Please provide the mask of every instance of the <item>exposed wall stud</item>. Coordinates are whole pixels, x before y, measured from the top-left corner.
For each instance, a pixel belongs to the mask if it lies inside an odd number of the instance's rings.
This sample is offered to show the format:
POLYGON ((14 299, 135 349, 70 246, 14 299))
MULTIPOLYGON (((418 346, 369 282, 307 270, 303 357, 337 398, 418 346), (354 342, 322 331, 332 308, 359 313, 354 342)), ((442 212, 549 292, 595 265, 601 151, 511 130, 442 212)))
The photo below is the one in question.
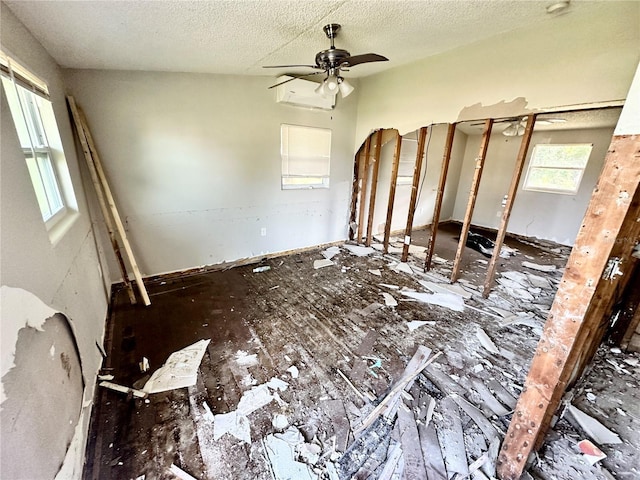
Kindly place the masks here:
POLYGON ((451 155, 454 137, 456 128, 456 123, 449 124, 447 134, 442 163, 440 176, 434 208, 433 216, 425 261, 425 271, 430 270, 433 255, 440 217, 446 181, 451 155))
POLYGON ((368 173, 370 161, 370 155, 371 135, 366 139, 362 161, 362 176, 360 186, 360 192, 358 205, 359 212, 356 243, 361 243, 363 238, 364 217, 367 185, 368 181, 368 173))
POLYGON ((373 164, 372 172, 371 187, 368 210, 367 230, 365 246, 370 246, 372 241, 373 227, 373 223, 375 208, 375 202, 376 198, 379 169, 380 159, 382 144, 383 130, 376 131, 375 150, 374 155, 372 160, 373 164))
POLYGON ((389 195, 387 213, 384 234, 384 252, 388 253, 389 242, 391 226, 397 181, 402 139, 398 131, 396 131, 396 142, 394 154, 391 174, 389 195))
POLYGON ((483 296, 487 298, 492 287, 497 266, 508 225, 509 220, 515 200, 519 183, 526 159, 537 115, 533 114, 528 117, 525 129, 516 161, 511 182, 506 199, 506 203, 503 209, 500 226, 499 226, 491 259, 488 265, 487 272, 484 285, 483 296))
POLYGON ((476 160, 475 170, 472 182, 466 211, 463 223, 452 272, 451 277, 451 283, 455 282, 459 276, 462 258, 466 243, 470 227, 478 191, 485 161, 491 134, 493 123, 493 119, 486 119, 479 154, 476 160))
POLYGON ((401 258, 401 262, 406 262, 408 258, 410 241, 412 233, 412 229, 416 206, 419 185, 425 148, 425 141, 428 128, 423 126, 419 131, 416 158, 414 166, 413 179, 406 227, 405 230, 405 240, 403 246, 403 250, 401 258))
POLYGON ((640 182, 640 135, 621 135, 613 137, 603 168, 569 258, 521 395, 516 406, 517 415, 511 422, 506 436, 510 442, 503 444, 498 461, 498 475, 503 480, 515 480, 520 478, 530 451, 539 447, 563 395, 568 381, 578 364, 579 359, 586 346, 580 343, 585 328, 589 328, 588 322, 598 321, 595 316, 588 318, 588 312, 598 301, 599 293, 596 286, 602 285, 601 278, 621 232, 640 182), (521 428, 521 418, 528 422, 529 428, 521 428), (608 212, 604 216, 598 212, 608 212))

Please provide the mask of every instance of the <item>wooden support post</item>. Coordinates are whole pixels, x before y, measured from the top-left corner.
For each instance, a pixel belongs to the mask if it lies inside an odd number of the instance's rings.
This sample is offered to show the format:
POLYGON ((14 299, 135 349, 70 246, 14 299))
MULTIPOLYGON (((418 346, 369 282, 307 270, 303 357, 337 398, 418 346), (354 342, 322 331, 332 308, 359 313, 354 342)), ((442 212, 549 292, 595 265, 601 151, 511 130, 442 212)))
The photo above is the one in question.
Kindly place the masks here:
POLYGON ((426 136, 428 128, 423 126, 419 131, 416 158, 414 166, 412 189, 410 199, 403 249, 401 257, 401 262, 406 262, 408 258, 414 217, 416 207, 419 184, 425 147, 426 136))
POLYGON ((505 205, 502 214, 501 222, 498 230, 491 259, 488 265, 486 277, 484 285, 483 296, 487 298, 492 287, 497 265, 506 233, 510 216, 515 200, 518 187, 528 151, 537 115, 533 114, 528 117, 527 122, 514 168, 511 184, 508 191, 505 205))
POLYGON ((359 211, 359 217, 358 222, 356 243, 362 243, 363 234, 365 206, 368 177, 369 162, 371 139, 371 134, 366 140, 364 148, 363 158, 361 159, 362 165, 362 177, 360 185, 360 192, 358 205, 359 211))
POLYGON ((388 253, 389 242, 391 225, 394 205, 396 187, 397 181, 402 139, 398 131, 396 131, 396 143, 392 166, 388 204, 384 233, 384 253, 388 253))
POLYGON ((493 119, 486 119, 479 154, 476 160, 475 170, 472 182, 466 211, 455 258, 451 278, 452 283, 458 279, 460 271, 462 258, 466 243, 470 227, 476 200, 490 139, 493 123, 493 119))
POLYGON ((440 176, 432 221, 425 262, 425 271, 430 270, 439 223, 444 192, 452 150, 453 143, 456 127, 456 123, 449 124, 447 134, 442 163, 440 176))
POLYGON ((365 241, 366 246, 370 246, 372 241, 373 223, 375 207, 380 159, 382 144, 383 130, 378 130, 376 134, 375 152, 372 160, 373 162, 371 185, 371 189, 369 201, 367 226, 366 243, 365 241))
POLYGON ((640 182, 640 135, 618 135, 613 138, 606 157, 605 163, 576 239, 523 388, 498 459, 498 475, 503 480, 516 480, 520 477, 530 452, 541 445, 547 429, 565 391, 567 382, 576 365, 579 356, 581 331, 585 329, 586 316, 589 310, 598 301, 596 289, 604 275, 605 279, 611 276, 606 270, 613 265, 611 255, 640 182))
POLYGON ((73 97, 69 95, 68 100, 74 121, 83 149, 90 170, 94 168, 105 196, 106 200, 115 223, 116 228, 132 268, 139 292, 146 306, 150 305, 150 301, 132 250, 127 238, 126 233, 110 189, 92 138, 88 128, 81 115, 73 97))
POLYGON ((90 149, 80 119, 79 113, 76 105, 72 97, 69 97, 69 102, 75 127, 82 147, 84 156, 96 194, 100 208, 115 256, 131 303, 135 304, 136 300, 121 252, 119 243, 117 239, 110 213, 103 193, 90 149))
POLYGON ((360 169, 362 158, 362 153, 363 147, 361 146, 355 156, 354 163, 354 170, 352 186, 352 191, 349 222, 349 239, 354 240, 356 235, 357 225, 356 221, 357 217, 357 205, 358 195, 360 176, 361 176, 360 169))

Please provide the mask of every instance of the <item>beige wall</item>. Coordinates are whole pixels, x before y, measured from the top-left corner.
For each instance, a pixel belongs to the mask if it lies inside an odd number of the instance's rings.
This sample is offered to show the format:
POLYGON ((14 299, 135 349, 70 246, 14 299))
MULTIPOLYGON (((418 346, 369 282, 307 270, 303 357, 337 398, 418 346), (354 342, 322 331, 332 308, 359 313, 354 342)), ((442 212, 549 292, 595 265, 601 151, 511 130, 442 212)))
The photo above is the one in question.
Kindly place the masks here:
POLYGON ((640 2, 573 2, 571 12, 557 17, 549 16, 548 21, 539 27, 522 29, 504 34, 362 79, 355 144, 359 146, 371 131, 378 128, 397 128, 402 135, 425 125, 459 120, 518 115, 531 110, 625 99, 640 56, 640 2))
MULTIPOLYGON (((613 132, 613 128, 549 131, 534 132, 507 230, 516 234, 548 240, 567 245, 573 244, 602 167, 613 132), (537 144, 593 143, 593 149, 582 179, 579 190, 576 195, 569 195, 528 191, 522 190, 533 147, 537 144)), ((472 221, 474 225, 498 229, 503 209, 501 205, 504 196, 508 191, 522 137, 505 137, 499 132, 491 137, 472 221)), ((463 221, 474 170, 475 160, 479 151, 481 135, 471 135, 468 139, 457 191, 457 197, 453 215, 454 220, 463 221)))
POLYGON ((314 110, 275 103, 275 91, 266 89, 272 82, 272 78, 197 74, 72 70, 64 72, 68 87, 86 114, 143 274, 148 275, 191 268, 346 239, 353 159, 353 145, 357 92, 338 104, 334 111, 314 110), (281 191, 280 126, 283 122, 332 129, 331 174, 329 189, 281 191), (265 227, 266 237, 260 234, 265 227))
MULTIPOLYGON (((0 278, 2 286, 20 289, 3 291, 25 291, 25 300, 10 308, 4 304, 1 313, 3 391, 15 391, 9 382, 20 383, 20 378, 11 378, 5 375, 12 366, 15 346, 19 330, 25 327, 30 310, 45 311, 38 306, 42 301, 52 309, 63 313, 73 322, 86 381, 85 400, 92 401, 96 374, 102 359, 95 343, 103 338, 107 299, 101 276, 95 241, 87 211, 65 99, 62 78, 59 68, 43 48, 4 5, 0 3, 1 13, 1 36, 2 48, 49 83, 53 106, 79 208, 79 216, 71 227, 55 246, 51 242, 42 219, 25 161, 4 93, 1 100, 1 222, 0 278)), ((62 433, 59 438, 51 438, 50 449, 37 439, 33 439, 32 449, 29 453, 30 471, 57 471, 64 457, 66 441, 62 433)), ((65 464, 66 472, 81 466, 89 412, 87 407, 80 421, 73 450, 65 464)), ((58 408, 43 394, 39 408, 20 412, 20 416, 31 416, 34 422, 55 422, 58 408)), ((2 450, 13 445, 12 438, 28 436, 34 433, 14 431, 10 421, 2 421, 2 450)), ((40 386, 43 390, 65 388, 57 377, 48 375, 48 368, 43 368, 40 386)), ((45 319, 30 318, 34 325, 45 319)))

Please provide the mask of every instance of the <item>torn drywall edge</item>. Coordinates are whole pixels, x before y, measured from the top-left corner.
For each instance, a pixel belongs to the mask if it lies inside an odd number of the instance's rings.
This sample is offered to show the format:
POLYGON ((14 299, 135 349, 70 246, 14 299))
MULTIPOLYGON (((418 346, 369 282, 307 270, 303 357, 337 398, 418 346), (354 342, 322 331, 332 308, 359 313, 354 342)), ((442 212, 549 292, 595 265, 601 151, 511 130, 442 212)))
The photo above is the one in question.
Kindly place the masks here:
MULTIPOLYGON (((58 313, 33 294, 23 289, 2 285, 0 289, 1 319, 1 329, 0 378, 4 378, 5 374, 15 366, 14 362, 19 331, 25 327, 31 327, 42 332, 45 321, 58 313)), ((4 387, 4 380, 2 380, 0 390, 0 408, 6 397, 4 387)), ((75 338, 75 332, 69 321, 72 332, 75 338)))

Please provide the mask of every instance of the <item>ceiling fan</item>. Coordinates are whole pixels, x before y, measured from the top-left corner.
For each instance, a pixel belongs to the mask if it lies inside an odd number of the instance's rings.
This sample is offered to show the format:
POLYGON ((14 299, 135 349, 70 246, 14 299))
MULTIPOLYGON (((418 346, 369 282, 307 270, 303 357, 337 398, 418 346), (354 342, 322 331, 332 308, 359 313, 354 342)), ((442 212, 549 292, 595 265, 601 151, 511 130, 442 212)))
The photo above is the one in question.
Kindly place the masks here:
POLYGON ((263 66, 263 68, 282 68, 305 67, 312 68, 318 71, 307 74, 297 75, 288 75, 294 77, 274 85, 268 88, 273 88, 296 79, 321 74, 326 74, 326 78, 322 82, 315 91, 323 96, 336 95, 339 90, 343 98, 350 94, 354 89, 341 75, 341 70, 361 64, 375 62, 388 61, 388 58, 374 53, 370 53, 352 56, 347 50, 336 48, 334 44, 334 40, 342 26, 338 24, 329 24, 323 27, 324 32, 330 40, 330 48, 317 53, 315 57, 315 65, 305 64, 263 66))
MULTIPOLYGON (((493 123, 504 123, 508 122, 508 126, 502 131, 503 135, 512 137, 515 136, 522 136, 524 133, 527 120, 527 116, 523 117, 515 117, 497 120, 493 123)), ((545 119, 536 119, 536 125, 547 125, 565 123, 567 120, 560 118, 549 118, 545 119)), ((475 126, 484 125, 484 122, 472 124, 470 126, 475 126)))

